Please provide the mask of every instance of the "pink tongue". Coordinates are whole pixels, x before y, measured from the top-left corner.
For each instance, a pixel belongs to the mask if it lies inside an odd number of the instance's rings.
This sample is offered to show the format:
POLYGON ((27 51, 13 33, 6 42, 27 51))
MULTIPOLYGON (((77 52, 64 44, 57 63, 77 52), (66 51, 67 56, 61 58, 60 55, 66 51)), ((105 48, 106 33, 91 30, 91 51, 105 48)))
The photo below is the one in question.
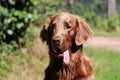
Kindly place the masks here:
POLYGON ((67 49, 63 54, 63 61, 66 65, 67 64, 70 62, 69 51, 67 49))

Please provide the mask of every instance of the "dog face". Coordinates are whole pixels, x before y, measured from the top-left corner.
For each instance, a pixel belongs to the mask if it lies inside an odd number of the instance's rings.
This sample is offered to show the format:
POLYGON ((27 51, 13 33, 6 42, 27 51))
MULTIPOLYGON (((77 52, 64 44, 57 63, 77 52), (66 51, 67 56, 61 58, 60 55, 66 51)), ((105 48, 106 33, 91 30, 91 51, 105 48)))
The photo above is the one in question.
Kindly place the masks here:
POLYGON ((47 20, 41 33, 41 37, 43 41, 46 41, 48 46, 52 47, 51 49, 59 56, 64 52, 67 50, 69 50, 70 51, 73 45, 78 46, 82 45, 83 43, 89 39, 92 35, 92 34, 91 30, 90 30, 88 25, 86 24, 84 20, 79 17, 78 16, 67 13, 63 13, 53 16, 47 20))
POLYGON ((74 22, 72 21, 73 19, 66 15, 59 15, 61 16, 57 16, 51 24, 50 31, 52 35, 51 43, 53 50, 54 51, 59 54, 60 53, 62 53, 68 49, 70 49, 72 45, 73 39, 74 41, 75 31, 75 26, 76 26, 74 22))

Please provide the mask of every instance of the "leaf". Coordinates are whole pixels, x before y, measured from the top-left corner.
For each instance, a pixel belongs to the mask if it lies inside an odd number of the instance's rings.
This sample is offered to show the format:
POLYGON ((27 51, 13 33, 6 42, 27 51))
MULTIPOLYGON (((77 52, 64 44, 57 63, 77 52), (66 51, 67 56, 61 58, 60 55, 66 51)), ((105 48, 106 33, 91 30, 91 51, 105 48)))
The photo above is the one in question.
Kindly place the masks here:
POLYGON ((31 13, 28 13, 28 18, 31 19, 33 17, 31 13))
POLYGON ((0 74, 5 74, 6 72, 7 71, 1 68, 0 69, 0 74))
POLYGON ((4 15, 8 14, 8 10, 5 8, 1 6, 0 7, 0 14, 4 15))
POLYGON ((13 31, 9 29, 8 28, 7 32, 9 35, 13 35, 13 31))
POLYGON ((8 0, 11 5, 15 5, 15 0, 8 0))
POLYGON ((17 28, 17 29, 21 29, 24 25, 24 23, 18 23, 16 24, 17 28))

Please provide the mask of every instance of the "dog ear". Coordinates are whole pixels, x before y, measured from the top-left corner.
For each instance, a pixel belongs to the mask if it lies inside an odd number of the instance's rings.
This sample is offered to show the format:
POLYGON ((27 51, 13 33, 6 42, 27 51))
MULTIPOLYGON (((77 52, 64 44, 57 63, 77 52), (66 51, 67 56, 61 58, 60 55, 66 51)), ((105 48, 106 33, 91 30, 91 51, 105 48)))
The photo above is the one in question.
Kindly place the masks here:
POLYGON ((50 34, 51 36, 50 30, 51 29, 49 29, 52 22, 55 18, 55 16, 51 16, 53 17, 48 18, 43 26, 42 31, 41 29, 40 37, 44 43, 46 40, 47 44, 48 45, 50 41, 49 42, 50 38, 50 34))
POLYGON ((47 20, 43 26, 43 27, 40 34, 40 38, 41 38, 43 42, 46 41, 47 41, 48 32, 48 28, 50 24, 50 20, 51 22, 50 18, 48 19, 47 20))
POLYGON ((76 45, 80 45, 87 41, 92 35, 92 31, 90 29, 88 24, 81 18, 77 16, 76 17, 76 30, 75 41, 76 45))

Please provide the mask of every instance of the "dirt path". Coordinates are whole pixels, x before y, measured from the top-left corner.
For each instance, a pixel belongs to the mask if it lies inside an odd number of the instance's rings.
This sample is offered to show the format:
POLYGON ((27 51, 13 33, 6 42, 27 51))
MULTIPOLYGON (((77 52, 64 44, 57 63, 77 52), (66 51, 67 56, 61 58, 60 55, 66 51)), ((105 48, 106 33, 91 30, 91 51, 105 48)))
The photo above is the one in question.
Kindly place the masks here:
POLYGON ((108 49, 112 50, 116 50, 120 51, 120 37, 94 37, 88 41, 85 45, 86 46, 90 46, 100 48, 108 49))

